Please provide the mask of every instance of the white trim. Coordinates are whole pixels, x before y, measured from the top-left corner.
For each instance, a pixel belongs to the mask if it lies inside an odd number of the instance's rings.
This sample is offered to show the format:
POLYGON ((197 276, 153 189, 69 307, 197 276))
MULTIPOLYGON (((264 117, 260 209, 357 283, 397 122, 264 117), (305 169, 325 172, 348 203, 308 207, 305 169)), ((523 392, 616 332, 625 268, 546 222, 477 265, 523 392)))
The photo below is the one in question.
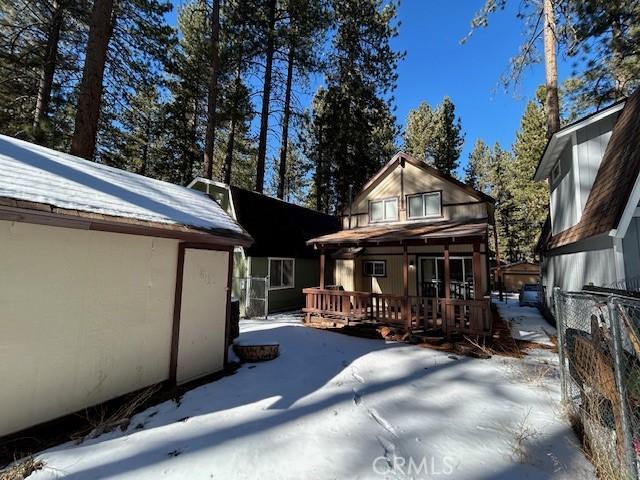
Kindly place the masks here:
POLYGON ((438 190, 438 191, 425 192, 413 194, 406 194, 406 217, 407 221, 411 221, 416 220, 432 218, 439 218, 443 216, 442 209, 442 191, 438 190), (437 214, 426 215, 426 207, 425 196, 438 195, 439 205, 439 210, 437 214), (414 217, 410 215, 410 211, 409 202, 412 197, 422 197, 422 205, 423 215, 414 217))
POLYGON ((384 260, 362 260, 362 273, 363 277, 370 278, 381 278, 386 277, 387 273, 386 266, 386 259, 384 260), (375 274, 375 265, 380 263, 383 267, 383 274, 375 274), (372 264, 372 273, 368 275, 365 271, 365 264, 372 264))
POLYGON ((623 282, 625 279, 624 250, 623 252, 623 239, 618 237, 613 239, 613 249, 615 269, 616 279, 617 283, 623 282))
POLYGON ((572 162, 574 190, 575 195, 576 209, 576 216, 574 225, 578 223, 582 216, 582 209, 580 192, 581 192, 580 178, 579 171, 580 171, 578 154, 577 133, 574 131, 571 136, 572 152, 572 162))
POLYGON ((390 223, 399 221, 399 209, 400 203, 398 197, 387 197, 380 199, 373 199, 369 200, 369 206, 368 217, 369 223, 390 223), (371 215, 372 209, 372 205, 375 203, 382 203, 382 220, 373 220, 371 215), (386 219, 386 203, 391 201, 395 202, 395 210, 396 214, 394 218, 390 219, 386 219))
POLYGON ((624 108, 626 102, 622 101, 588 117, 580 121, 575 124, 560 130, 553 135, 549 141, 539 165, 534 176, 534 180, 541 181, 549 177, 549 162, 552 157, 556 157, 561 153, 562 149, 566 143, 565 137, 587 126, 597 122, 611 115, 616 113, 624 108))
MULTIPOLYGON (((290 289, 295 288, 295 258, 287 257, 267 257, 268 265, 268 282, 267 287, 269 291, 274 290, 279 290, 290 289), (292 261, 292 281, 291 285, 272 287, 270 283, 271 281, 271 260, 282 261, 292 261)), ((281 272, 282 277, 280 279, 282 283, 284 274, 284 270, 282 267, 281 272)))
POLYGON ((636 178, 635 183, 617 227, 617 229, 611 231, 609 235, 618 238, 624 238, 626 234, 631 221, 637 210, 640 199, 640 173, 636 178))

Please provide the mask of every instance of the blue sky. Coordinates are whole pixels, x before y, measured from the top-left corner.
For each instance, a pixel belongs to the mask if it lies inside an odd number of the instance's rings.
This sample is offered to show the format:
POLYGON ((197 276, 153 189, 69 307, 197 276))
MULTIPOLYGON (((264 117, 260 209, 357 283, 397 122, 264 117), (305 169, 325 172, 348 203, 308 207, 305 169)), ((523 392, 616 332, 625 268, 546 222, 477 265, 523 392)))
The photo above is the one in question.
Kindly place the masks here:
MULTIPOLYGON (((410 110, 423 101, 436 105, 447 95, 453 100, 465 133, 465 142, 460 161, 460 173, 463 169, 477 137, 492 145, 497 141, 506 149, 513 143, 526 102, 533 96, 538 85, 544 83, 544 70, 542 65, 536 65, 526 71, 517 92, 506 92, 499 84, 499 77, 507 69, 509 58, 515 55, 524 39, 522 21, 515 17, 519 2, 508 2, 507 10, 498 12, 491 16, 488 28, 477 30, 468 42, 461 46, 460 41, 469 31, 470 21, 483 4, 485 0, 401 0, 398 18, 401 23, 398 37, 393 40, 394 48, 406 51, 406 57, 398 66, 399 79, 394 96, 398 124, 403 125, 410 110)), ((315 78, 308 92, 297 92, 301 101, 308 104, 315 88, 321 83, 321 78, 315 78)), ((280 140, 275 133, 270 133, 268 156, 276 156, 280 140)), ((560 83, 570 74, 569 63, 559 57, 559 77, 560 83)), ((271 120, 273 130, 278 131, 278 118, 271 120)), ((175 11, 168 17, 175 23, 175 11)), ((181 0, 174 0, 177 7, 181 0)))

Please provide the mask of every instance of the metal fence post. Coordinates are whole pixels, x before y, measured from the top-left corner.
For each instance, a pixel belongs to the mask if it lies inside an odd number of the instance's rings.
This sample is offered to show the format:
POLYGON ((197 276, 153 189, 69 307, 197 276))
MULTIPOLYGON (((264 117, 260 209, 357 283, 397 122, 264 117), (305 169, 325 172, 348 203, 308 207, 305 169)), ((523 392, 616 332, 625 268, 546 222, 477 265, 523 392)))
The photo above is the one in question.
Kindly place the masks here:
POLYGON ((623 432, 619 432, 623 442, 625 461, 628 475, 630 479, 637 479, 637 472, 636 457, 633 442, 633 436, 627 402, 626 386, 624 381, 623 372, 624 365, 622 339, 618 311, 620 307, 619 298, 611 295, 607 300, 613 343, 613 351, 614 371, 616 383, 617 393, 620 399, 620 419, 623 432))
POLYGON ((559 287, 554 287, 553 292, 553 305, 556 316, 557 332, 557 339, 559 356, 561 389, 562 401, 565 402, 568 400, 567 390, 566 371, 565 349, 564 334, 564 329, 566 325, 566 320, 564 317, 564 311, 560 306, 560 298, 562 293, 559 287))

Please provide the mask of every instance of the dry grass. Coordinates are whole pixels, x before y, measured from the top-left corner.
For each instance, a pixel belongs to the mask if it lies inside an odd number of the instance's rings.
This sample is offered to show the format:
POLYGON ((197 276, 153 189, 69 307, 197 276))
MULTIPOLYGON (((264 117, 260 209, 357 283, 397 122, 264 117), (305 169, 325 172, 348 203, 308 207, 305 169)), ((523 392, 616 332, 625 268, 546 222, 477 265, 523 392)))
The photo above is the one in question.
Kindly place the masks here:
POLYGON ((522 464, 528 463, 529 460, 528 449, 529 444, 539 436, 539 432, 529 425, 529 417, 531 413, 531 409, 529 409, 520 422, 514 426, 502 428, 509 435, 510 441, 509 445, 512 451, 512 456, 514 460, 522 464))
POLYGON ((72 435, 71 439, 81 444, 84 440, 94 438, 118 428, 124 430, 128 427, 131 417, 157 393, 161 387, 160 385, 154 385, 134 395, 114 412, 110 413, 102 406, 90 411, 85 411, 84 419, 86 420, 87 427, 72 435))
POLYGON ((43 468, 44 464, 41 460, 36 460, 32 457, 28 457, 19 461, 15 462, 0 472, 0 480, 22 480, 26 478, 34 472, 43 468))

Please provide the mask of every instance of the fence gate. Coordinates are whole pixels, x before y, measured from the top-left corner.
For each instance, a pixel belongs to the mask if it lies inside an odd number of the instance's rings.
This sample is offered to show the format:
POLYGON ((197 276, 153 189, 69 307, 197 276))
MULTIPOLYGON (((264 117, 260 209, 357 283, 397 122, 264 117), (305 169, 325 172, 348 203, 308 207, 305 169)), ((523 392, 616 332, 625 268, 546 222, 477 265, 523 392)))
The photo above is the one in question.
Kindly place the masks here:
POLYGON ((554 289, 554 300, 558 325, 558 336, 563 400, 573 423, 584 432, 584 441, 594 463, 604 478, 638 479, 640 453, 640 301, 619 296, 564 292, 554 289))
POLYGON ((261 317, 266 319, 268 316, 268 277, 236 277, 234 281, 238 282, 236 291, 238 292, 241 309, 241 315, 248 318, 255 317, 261 317))

